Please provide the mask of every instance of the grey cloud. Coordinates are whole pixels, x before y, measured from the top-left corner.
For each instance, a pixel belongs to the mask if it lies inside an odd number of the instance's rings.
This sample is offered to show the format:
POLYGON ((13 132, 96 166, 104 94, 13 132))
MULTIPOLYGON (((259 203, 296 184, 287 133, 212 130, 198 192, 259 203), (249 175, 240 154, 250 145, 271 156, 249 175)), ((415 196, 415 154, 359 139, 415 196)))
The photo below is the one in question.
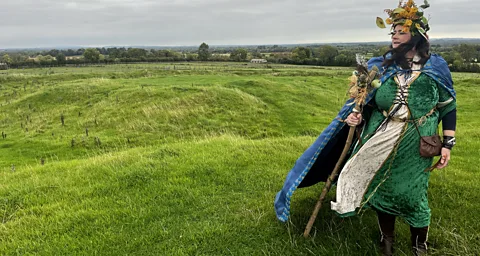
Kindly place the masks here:
MULTIPOLYGON (((72 1, 38 0, 18 0, 1 3, 0 20, 2 35, 0 39, 0 48, 75 45, 196 45, 204 41, 210 44, 265 44, 276 43, 378 41, 388 40, 387 32, 376 28, 375 23, 375 16, 386 18, 383 9, 396 7, 397 0, 388 1, 368 0, 361 1, 345 0, 276 0, 165 0, 161 1, 141 0, 80 0, 72 1)), ((476 1, 459 0, 452 2, 445 0, 436 0, 426 12, 431 18, 431 37, 480 37, 478 30, 480 23, 474 10, 480 9, 480 2, 476 1)))

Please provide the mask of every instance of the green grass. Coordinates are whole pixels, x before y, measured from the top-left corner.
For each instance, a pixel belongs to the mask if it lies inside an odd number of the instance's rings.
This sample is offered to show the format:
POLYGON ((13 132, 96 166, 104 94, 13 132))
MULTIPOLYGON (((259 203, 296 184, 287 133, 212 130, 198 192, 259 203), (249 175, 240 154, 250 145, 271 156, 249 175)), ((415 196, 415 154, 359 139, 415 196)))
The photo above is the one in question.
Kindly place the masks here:
MULTIPOLYGON (((276 65, 272 66, 216 63, 191 64, 140 64, 93 67, 11 70, 0 72, 0 130, 8 136, 0 140, 0 255, 318 255, 376 255, 378 234, 375 214, 368 210, 361 216, 341 219, 326 207, 322 209, 312 232, 312 238, 304 239, 302 234, 323 184, 297 191, 293 197, 291 222, 284 224, 277 221, 273 209, 273 196, 281 188, 286 175, 298 157, 334 117, 346 98, 349 69, 276 65)), ((477 158, 480 148, 477 102, 480 97, 480 75, 455 73, 459 109, 457 141, 450 164, 445 170, 436 171, 431 177, 429 195, 433 218, 429 236, 433 255, 480 255, 480 219, 476 211, 480 206, 480 190, 477 158)), ((409 255, 409 233, 407 224, 398 221, 396 255, 409 255)), ((335 195, 331 190, 329 200, 335 195)))

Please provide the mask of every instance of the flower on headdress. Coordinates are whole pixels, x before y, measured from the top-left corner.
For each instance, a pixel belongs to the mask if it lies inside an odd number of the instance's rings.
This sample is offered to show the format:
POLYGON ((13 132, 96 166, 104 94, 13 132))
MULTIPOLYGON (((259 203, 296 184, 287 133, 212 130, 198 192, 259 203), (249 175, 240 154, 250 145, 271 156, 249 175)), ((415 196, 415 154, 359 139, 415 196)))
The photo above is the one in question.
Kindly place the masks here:
POLYGON ((404 26, 402 30, 402 32, 407 33, 411 32, 410 31, 410 27, 408 26, 404 26))
POLYGON ((415 25, 417 29, 420 29, 418 30, 422 29, 421 25, 418 23, 415 24, 415 25))
POLYGON ((416 16, 418 11, 418 8, 416 7, 412 7, 409 12, 409 15, 412 17, 416 16))
POLYGON ((385 20, 386 24, 391 25, 393 24, 393 22, 391 18, 388 18, 385 20))
POLYGON ((408 19, 407 19, 404 24, 404 26, 409 27, 412 25, 412 20, 408 19))

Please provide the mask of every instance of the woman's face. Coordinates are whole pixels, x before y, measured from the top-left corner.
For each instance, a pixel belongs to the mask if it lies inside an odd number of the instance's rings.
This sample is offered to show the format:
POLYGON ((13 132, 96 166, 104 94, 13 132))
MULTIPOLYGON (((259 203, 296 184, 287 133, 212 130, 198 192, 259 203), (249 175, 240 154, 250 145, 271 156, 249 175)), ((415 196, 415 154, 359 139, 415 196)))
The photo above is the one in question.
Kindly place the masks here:
POLYGON ((400 44, 407 43, 411 38, 411 34, 410 32, 404 33, 406 32, 402 32, 403 26, 401 25, 396 25, 393 29, 391 33, 392 48, 397 48, 400 44))

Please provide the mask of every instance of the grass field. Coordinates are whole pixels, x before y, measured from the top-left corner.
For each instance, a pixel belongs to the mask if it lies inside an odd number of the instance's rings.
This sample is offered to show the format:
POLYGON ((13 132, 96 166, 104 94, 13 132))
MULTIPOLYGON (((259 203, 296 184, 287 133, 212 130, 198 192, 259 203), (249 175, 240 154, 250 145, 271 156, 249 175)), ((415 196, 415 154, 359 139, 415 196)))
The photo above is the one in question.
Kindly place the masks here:
MULTIPOLYGON (((302 234, 323 184, 297 191, 293 198, 291 222, 284 224, 277 221, 273 209, 273 199, 295 161, 334 117, 345 100, 350 69, 336 68, 214 63, 192 64, 141 64, 0 71, 0 152, 0 255, 376 255, 378 234, 375 214, 369 211, 360 216, 341 219, 326 207, 320 213, 310 238, 304 239, 302 234)), ((476 212, 480 207, 480 175, 477 160, 480 149, 480 121, 477 115, 480 96, 480 75, 455 73, 454 79, 458 97, 458 120, 457 145, 453 151, 451 164, 445 170, 435 171, 430 182, 429 198, 433 216, 429 237, 432 255, 480 255, 480 215, 476 212)), ((396 255, 410 255, 408 225, 398 220, 396 255)))

